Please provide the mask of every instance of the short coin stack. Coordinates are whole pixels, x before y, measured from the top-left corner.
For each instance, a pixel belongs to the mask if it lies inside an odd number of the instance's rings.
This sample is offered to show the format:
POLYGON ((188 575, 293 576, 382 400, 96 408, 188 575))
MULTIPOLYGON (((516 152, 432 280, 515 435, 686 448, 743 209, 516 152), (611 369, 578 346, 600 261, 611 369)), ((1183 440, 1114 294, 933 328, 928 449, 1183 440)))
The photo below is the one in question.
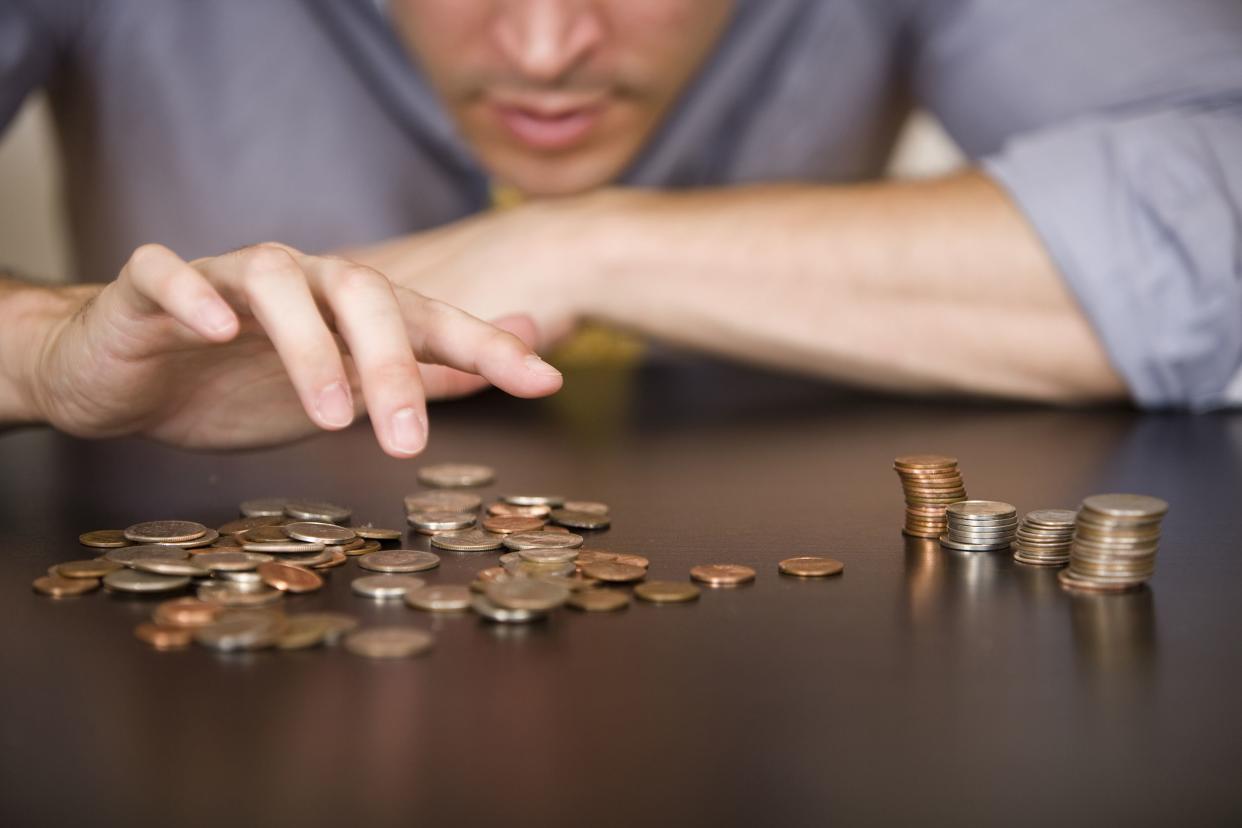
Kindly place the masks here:
POLYGON ((1005 502, 981 500, 967 500, 951 504, 946 508, 947 532, 941 538, 942 545, 955 550, 974 552, 1008 550, 1014 539, 1017 526, 1016 507, 1005 502))
POLYGON ((1084 500, 1078 514, 1068 568, 1059 573, 1059 581, 1067 588, 1094 591, 1124 591, 1142 586, 1153 575, 1162 519, 1168 510, 1168 504, 1159 498, 1129 494, 1092 495, 1084 500))
POLYGON ((900 478, 905 497, 906 504, 904 533, 915 537, 938 538, 946 531, 945 507, 950 503, 966 500, 966 492, 956 458, 938 455, 907 455, 895 458, 894 468, 900 478))
POLYGON ((1017 530, 1013 547, 1015 560, 1024 564, 1044 566, 1060 566, 1069 562, 1076 517, 1075 511, 1063 509, 1044 509, 1032 511, 1025 515, 1017 530))

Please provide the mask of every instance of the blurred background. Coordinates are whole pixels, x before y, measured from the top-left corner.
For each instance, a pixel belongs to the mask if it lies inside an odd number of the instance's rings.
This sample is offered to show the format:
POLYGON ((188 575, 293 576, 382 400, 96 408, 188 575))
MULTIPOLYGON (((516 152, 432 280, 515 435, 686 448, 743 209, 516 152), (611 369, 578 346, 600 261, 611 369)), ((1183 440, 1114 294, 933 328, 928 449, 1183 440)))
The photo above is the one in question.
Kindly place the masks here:
MULTIPOLYGON (((42 96, 30 97, 19 115, 0 139, 0 222, 0 263, 21 273, 60 280, 67 277, 68 259, 63 221, 58 200, 58 174, 55 145, 46 103, 42 96)), ((927 114, 917 112, 907 124, 890 164, 889 175, 906 178, 936 175, 953 169, 964 163, 961 154, 939 124, 927 114)))

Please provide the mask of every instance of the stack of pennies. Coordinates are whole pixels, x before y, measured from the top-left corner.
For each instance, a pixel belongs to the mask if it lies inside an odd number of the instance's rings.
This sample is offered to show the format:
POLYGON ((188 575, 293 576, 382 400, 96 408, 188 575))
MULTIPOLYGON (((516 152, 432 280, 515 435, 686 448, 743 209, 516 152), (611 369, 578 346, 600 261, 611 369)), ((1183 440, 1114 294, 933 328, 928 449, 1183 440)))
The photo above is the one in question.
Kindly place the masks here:
POLYGON ((1041 566, 1060 566, 1069 562, 1071 546, 1074 534, 1076 511, 1063 509, 1042 509, 1027 513, 1018 527, 1013 545, 1014 560, 1025 564, 1041 566))
POLYGON ((999 501, 967 500, 954 503, 946 507, 947 530, 940 540, 942 546, 961 551, 979 552, 1008 550, 1014 539, 1017 526, 1017 510, 1013 505, 999 501))
POLYGON ((925 538, 939 538, 946 530, 945 508, 950 503, 966 500, 966 492, 956 458, 939 455, 920 455, 898 456, 894 462, 894 468, 900 478, 906 503, 904 534, 925 538))
POLYGON ((1139 588, 1153 575, 1162 519, 1168 510, 1168 504, 1159 498, 1129 494, 1105 494, 1086 497, 1078 513, 1068 568, 1059 573, 1060 583, 1067 588, 1094 591, 1122 591, 1139 588))

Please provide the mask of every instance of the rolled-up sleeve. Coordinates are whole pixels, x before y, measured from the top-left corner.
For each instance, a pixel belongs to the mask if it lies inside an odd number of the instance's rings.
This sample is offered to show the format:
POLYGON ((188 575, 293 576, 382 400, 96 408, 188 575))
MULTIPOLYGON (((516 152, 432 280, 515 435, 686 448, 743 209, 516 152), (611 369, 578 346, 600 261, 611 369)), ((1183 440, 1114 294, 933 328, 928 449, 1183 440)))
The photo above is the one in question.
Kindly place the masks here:
POLYGON ((1039 4, 965 1, 936 4, 939 15, 923 14, 925 40, 916 86, 956 138, 1007 191, 1034 227, 1139 404, 1150 407, 1181 406, 1204 409, 1242 403, 1242 3, 1237 0, 1042 0, 1039 4))

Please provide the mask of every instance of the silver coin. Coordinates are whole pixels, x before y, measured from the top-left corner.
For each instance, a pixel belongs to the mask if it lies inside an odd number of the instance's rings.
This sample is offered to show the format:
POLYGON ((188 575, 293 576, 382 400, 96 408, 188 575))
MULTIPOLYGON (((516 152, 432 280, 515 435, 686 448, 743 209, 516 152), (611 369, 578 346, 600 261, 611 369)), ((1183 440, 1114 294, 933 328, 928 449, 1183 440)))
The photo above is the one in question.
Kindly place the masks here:
POLYGON ((433 553, 418 550, 399 549, 395 550, 381 550, 364 554, 357 558, 359 566, 370 571, 403 573, 429 570, 439 566, 441 558, 433 553))
POLYGON ((445 531, 461 530, 473 526, 477 521, 477 515, 471 512, 429 511, 410 512, 407 516, 407 522, 422 534, 432 534, 445 531))
POLYGON ((453 585, 441 585, 439 586, 426 586, 406 593, 405 598, 406 603, 413 608, 433 612, 450 612, 461 611, 469 609, 472 596, 468 587, 453 585))
POLYGON ((333 561, 335 547, 325 547, 318 551, 310 551, 300 554, 282 554, 278 556, 278 562, 300 566, 315 567, 333 561))
POLYGON ((345 544, 355 539, 356 534, 352 529, 331 523, 308 521, 297 521, 286 524, 283 528, 290 538, 307 542, 318 543, 329 545, 345 544))
POLYGON ((417 474, 419 482, 425 485, 438 488, 463 488, 483 486, 493 483, 495 476, 494 470, 487 466, 475 464, 445 463, 420 468, 417 474))
POLYGON ((946 508, 946 514, 951 516, 997 518, 1004 518, 1016 515, 1016 507, 1010 504, 998 501, 976 500, 966 500, 949 504, 946 508))
POLYGON ((145 544, 111 549, 102 556, 106 559, 128 567, 138 560, 187 560, 191 554, 182 549, 162 544, 145 544))
POLYGON ((238 571, 218 570, 213 573, 213 577, 225 581, 253 586, 263 582, 262 576, 256 571, 238 571))
POLYGON ((219 581, 208 581, 199 585, 196 593, 198 598, 207 602, 228 607, 259 607, 266 606, 279 602, 285 594, 262 583, 254 584, 219 581))
POLYGON ((551 508, 561 508, 564 504, 565 498, 558 495, 534 494, 512 494, 501 496, 504 502, 520 506, 547 506, 551 508))
POLYGON ((1029 512, 1023 517, 1027 523, 1051 527, 1073 527, 1077 514, 1074 510, 1062 509, 1042 509, 1029 512))
POLYGON ((547 613, 539 611, 510 609, 496 605, 483 594, 474 594, 471 603, 471 608, 474 612, 491 621, 503 623, 525 623, 540 620, 547 617, 547 613))
POLYGON ((974 544, 964 543, 950 539, 947 535, 942 535, 939 542, 942 546, 960 551, 980 552, 997 551, 1005 550, 1009 548, 1009 543, 999 544, 994 543, 984 544, 974 544))
POLYGON ((286 502, 284 512, 287 516, 303 521, 313 521, 331 523, 340 523, 350 518, 352 514, 350 509, 328 502, 305 500, 291 500, 286 502))
POLYGON ((426 585, 423 579, 407 575, 397 575, 371 575, 355 578, 351 583, 351 590, 360 596, 376 599, 401 598, 410 591, 422 588, 426 585))
POLYGON ((553 522, 559 525, 574 529, 593 530, 601 530, 610 527, 610 518, 607 514, 593 513, 563 509, 554 509, 550 515, 553 522))
POLYGON ((194 548, 199 548, 211 545, 219 540, 220 534, 218 530, 213 528, 208 528, 202 536, 191 540, 183 541, 163 541, 164 544, 185 549, 194 548))
POLYGON ((562 564, 576 560, 579 554, 576 548, 524 548, 515 553, 523 560, 541 564, 562 564))
POLYGON ((412 657, 427 651, 433 646, 434 638, 429 632, 409 627, 394 627, 375 627, 360 629, 346 635, 343 642, 345 649, 356 655, 379 659, 412 657))
POLYGON ((213 623, 195 629, 194 638, 201 645, 223 651, 259 649, 275 645, 284 629, 285 621, 279 613, 252 609, 248 610, 237 610, 221 614, 213 623))
POLYGON ((320 542, 308 542, 291 540, 287 542, 274 541, 268 542, 245 542, 241 545, 243 550, 275 555, 285 555, 319 553, 325 549, 325 544, 320 542))
POLYGON ((162 575, 196 577, 200 578, 210 576, 210 570, 198 564, 193 560, 139 559, 130 564, 132 568, 139 571, 162 575))
POLYGON ((283 516, 285 507, 289 498, 262 498, 243 501, 240 505, 239 510, 244 517, 276 517, 283 516))
POLYGON ((190 582, 189 576, 169 576, 137 571, 133 569, 120 569, 104 576, 103 584, 106 589, 119 592, 142 593, 170 592, 185 588, 190 582))
POLYGON ((1128 494, 1104 494, 1091 496, 1083 500, 1083 508, 1106 516, 1130 518, 1155 518, 1167 513, 1169 505, 1166 501, 1151 496, 1128 494))
POLYGON ((503 564, 506 573, 514 577, 569 576, 578 570, 573 562, 553 564, 538 563, 522 560, 503 564))
POLYGON ((200 537, 206 533, 207 527, 200 523, 192 521, 169 520, 143 522, 126 527, 123 533, 126 538, 137 543, 150 544, 167 542, 188 541, 200 537))
POLYGON ((512 534, 504 537, 503 546, 516 551, 535 549, 577 548, 583 544, 583 537, 574 533, 564 532, 552 532, 541 531, 533 532, 512 534))
POLYGON ((462 552, 484 552, 499 549, 502 545, 502 537, 479 529, 471 529, 458 532, 443 533, 432 536, 430 542, 432 546, 449 551, 462 552))
POLYGON ((595 515, 608 515, 610 512, 610 508, 606 503, 591 501, 572 500, 567 500, 562 504, 564 509, 569 511, 587 513, 595 515))
POLYGON ((544 580, 532 578, 514 578, 501 581, 493 581, 486 585, 484 592, 488 599, 497 606, 509 609, 541 611, 547 611, 565 603, 571 591, 565 586, 544 580))
POLYGON ((482 502, 480 497, 474 493, 444 490, 411 494, 405 498, 405 507, 407 513, 430 511, 469 512, 477 511, 480 507, 482 502))
POLYGON ((238 551, 223 551, 219 552, 204 552, 194 556, 194 562, 203 567, 213 571, 226 571, 233 572, 253 570, 261 563, 274 560, 273 556, 263 554, 238 551))

